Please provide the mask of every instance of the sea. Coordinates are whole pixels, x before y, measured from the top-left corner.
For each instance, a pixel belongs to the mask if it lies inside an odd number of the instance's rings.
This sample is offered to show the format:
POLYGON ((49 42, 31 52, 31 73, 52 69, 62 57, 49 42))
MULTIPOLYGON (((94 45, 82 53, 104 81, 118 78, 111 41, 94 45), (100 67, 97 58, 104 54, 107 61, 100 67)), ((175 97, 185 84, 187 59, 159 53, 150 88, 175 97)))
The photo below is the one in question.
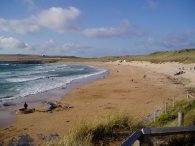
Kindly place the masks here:
POLYGON ((65 88, 72 82, 79 79, 82 79, 97 75, 106 72, 106 71, 107 70, 98 68, 91 66, 72 64, 22 64, 14 63, 0 62, 0 103, 11 100, 24 98, 30 95, 34 95, 38 93, 46 92, 46 91, 61 87, 61 88, 65 88))

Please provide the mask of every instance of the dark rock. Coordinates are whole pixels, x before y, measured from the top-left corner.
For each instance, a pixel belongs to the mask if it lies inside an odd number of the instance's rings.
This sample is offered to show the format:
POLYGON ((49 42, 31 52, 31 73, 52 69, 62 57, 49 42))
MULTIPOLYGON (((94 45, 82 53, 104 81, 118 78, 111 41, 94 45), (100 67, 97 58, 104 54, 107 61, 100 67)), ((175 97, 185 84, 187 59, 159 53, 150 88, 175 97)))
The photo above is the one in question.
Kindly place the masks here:
POLYGON ((74 107, 68 104, 64 104, 63 109, 69 109, 74 107))
POLYGON ((42 134, 38 134, 38 138, 41 140, 47 140, 47 136, 45 136, 45 135, 41 133, 42 134))
POLYGON ((58 107, 57 104, 54 103, 49 101, 46 101, 42 103, 46 104, 44 112, 45 111, 46 112, 53 111, 54 109, 58 107))
POLYGON ((34 108, 30 109, 20 108, 22 109, 17 110, 20 112, 18 113, 27 114, 35 112, 35 109, 34 108))
POLYGON ((25 134, 22 135, 17 138, 15 138, 15 137, 10 140, 8 144, 8 146, 33 146, 33 142, 32 144, 33 140, 30 136, 31 135, 25 134))
POLYGON ((15 106, 16 104, 12 102, 5 102, 4 101, 3 106, 15 106))
POLYGON ((48 140, 51 141, 61 138, 60 137, 58 133, 52 133, 51 135, 50 133, 48 140))
POLYGON ((180 75, 186 73, 184 71, 180 71, 174 74, 176 77, 176 75, 180 75))
POLYGON ((53 109, 57 108, 57 105, 54 103, 50 102, 46 103, 50 105, 49 110, 53 110, 53 109))
POLYGON ((52 133, 48 136, 45 135, 41 133, 42 134, 38 134, 38 138, 41 140, 46 141, 52 141, 60 138, 59 134, 57 133, 52 133))

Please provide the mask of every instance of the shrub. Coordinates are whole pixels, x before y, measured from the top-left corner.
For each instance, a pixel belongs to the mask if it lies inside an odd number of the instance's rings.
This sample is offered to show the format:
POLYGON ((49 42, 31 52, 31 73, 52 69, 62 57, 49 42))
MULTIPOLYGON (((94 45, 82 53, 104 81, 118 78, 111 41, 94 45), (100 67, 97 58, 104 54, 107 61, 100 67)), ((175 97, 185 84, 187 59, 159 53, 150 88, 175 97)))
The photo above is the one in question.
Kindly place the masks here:
POLYGON ((168 113, 166 114, 161 114, 157 117, 157 121, 161 123, 166 123, 173 120, 177 118, 177 115, 175 114, 168 113))

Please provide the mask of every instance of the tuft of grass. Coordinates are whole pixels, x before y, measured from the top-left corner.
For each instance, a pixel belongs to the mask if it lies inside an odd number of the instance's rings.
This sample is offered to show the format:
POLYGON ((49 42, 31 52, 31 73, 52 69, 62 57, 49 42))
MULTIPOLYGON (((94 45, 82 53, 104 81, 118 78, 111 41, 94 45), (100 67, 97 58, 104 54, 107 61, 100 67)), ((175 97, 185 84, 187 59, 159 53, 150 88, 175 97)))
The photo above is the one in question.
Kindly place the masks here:
POLYGON ((64 137, 64 139, 59 140, 48 143, 47 144, 47 145, 52 146, 87 146, 94 145, 99 144, 97 145, 107 144, 114 141, 119 141, 128 136, 134 131, 143 127, 143 125, 141 122, 137 122, 133 119, 128 114, 120 113, 113 113, 108 116, 104 119, 102 120, 97 121, 99 122, 90 123, 83 121, 72 129, 67 136, 64 137))
POLYGON ((93 133, 91 126, 92 128, 92 124, 88 123, 84 121, 80 121, 82 122, 78 125, 77 125, 74 127, 73 128, 65 138, 63 141, 64 141, 64 144, 65 142, 67 146, 76 146, 74 145, 83 146, 89 146, 92 139, 92 131, 93 133))
POLYGON ((195 125, 195 110, 193 110, 189 112, 185 115, 185 118, 184 125, 195 125))
POLYGON ((195 100, 180 100, 176 102, 176 104, 175 108, 169 108, 169 112, 175 113, 179 112, 179 111, 184 113, 184 114, 194 109, 195 109, 195 100))
POLYGON ((93 143, 97 143, 100 141, 111 141, 118 140, 122 137, 124 136, 124 131, 129 131, 127 132, 132 133, 134 130, 139 128, 143 126, 142 123, 138 122, 134 122, 136 121, 130 116, 126 114, 121 114, 117 113, 109 115, 106 119, 105 119, 95 125, 94 124, 93 131, 92 141, 93 143))
POLYGON ((194 125, 195 123, 195 100, 193 99, 191 99, 186 100, 181 100, 177 101, 174 108, 172 106, 168 106, 167 111, 167 113, 162 113, 156 117, 156 120, 149 123, 148 124, 149 127, 159 127, 176 126, 177 124, 177 118, 178 112, 180 112, 184 113, 184 125, 194 125))
POLYGON ((161 123, 166 123, 173 120, 177 118, 177 115, 175 114, 169 113, 165 113, 167 114, 162 114, 157 117, 157 121, 161 123))

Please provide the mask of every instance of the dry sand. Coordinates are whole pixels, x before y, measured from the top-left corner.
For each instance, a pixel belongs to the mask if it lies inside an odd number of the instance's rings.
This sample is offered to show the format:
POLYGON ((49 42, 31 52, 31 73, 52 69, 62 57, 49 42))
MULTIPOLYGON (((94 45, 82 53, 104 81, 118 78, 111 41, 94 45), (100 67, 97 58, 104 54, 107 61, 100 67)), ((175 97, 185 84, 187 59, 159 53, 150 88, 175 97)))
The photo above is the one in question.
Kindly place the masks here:
MULTIPOLYGON (((186 81, 184 83, 186 87, 195 87, 195 63, 187 64, 180 63, 176 62, 169 62, 158 64, 156 64, 144 61, 134 61, 130 62, 123 62, 119 64, 123 65, 127 65, 140 67, 160 73, 164 75, 168 75, 179 80, 185 79, 184 80, 186 81), (185 73, 178 76, 173 75, 178 72, 180 71, 184 71, 185 73)), ((113 63, 116 64, 120 63, 117 61, 113 63)))
MULTIPOLYGON (((161 65, 156 65, 156 69, 151 63, 142 62, 124 63, 113 62, 115 63, 86 63, 88 64, 97 66, 108 69, 110 71, 110 75, 106 76, 106 77, 87 85, 82 86, 67 94, 61 101, 63 103, 67 103, 73 106, 73 108, 68 110, 59 111, 55 111, 51 113, 47 113, 37 112, 30 114, 25 115, 21 114, 16 116, 16 122, 10 126, 6 128, 0 129, 0 141, 7 141, 11 138, 15 136, 21 135, 23 133, 27 133, 31 135, 37 144, 44 142, 38 138, 38 135, 42 133, 47 136, 52 133, 58 133, 62 137, 67 134, 70 129, 82 120, 87 120, 92 122, 98 119, 104 118, 112 112, 120 111, 130 113, 134 117, 138 119, 144 119, 148 115, 159 109, 174 96, 178 99, 180 98, 184 98, 186 90, 182 84, 176 84, 169 78, 164 74, 170 74, 165 70, 166 66, 168 65, 164 64, 165 68, 161 68, 161 65), (163 70, 163 72, 158 72, 159 69, 163 70), (146 78, 143 76, 146 75, 146 78)), ((171 70, 175 70, 175 68, 170 68, 171 70)))

